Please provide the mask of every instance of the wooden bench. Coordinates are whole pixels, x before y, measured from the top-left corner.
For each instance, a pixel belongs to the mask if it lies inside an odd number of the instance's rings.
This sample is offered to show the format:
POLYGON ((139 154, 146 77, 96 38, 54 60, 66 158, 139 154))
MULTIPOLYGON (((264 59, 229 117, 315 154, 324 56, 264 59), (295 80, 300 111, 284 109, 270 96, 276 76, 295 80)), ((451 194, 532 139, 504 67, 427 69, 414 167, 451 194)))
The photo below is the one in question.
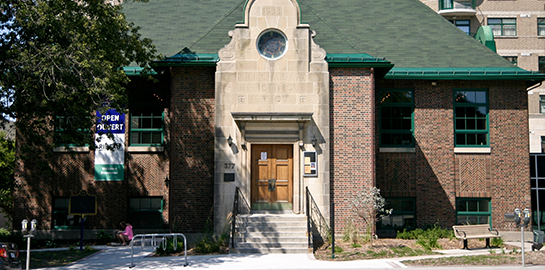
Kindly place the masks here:
POLYGON ((459 239, 463 239, 463 243, 464 245, 463 249, 468 249, 467 239, 473 239, 486 238, 486 248, 490 248, 490 238, 501 237, 497 230, 492 230, 488 224, 481 224, 479 225, 457 225, 453 226, 455 236, 459 239))

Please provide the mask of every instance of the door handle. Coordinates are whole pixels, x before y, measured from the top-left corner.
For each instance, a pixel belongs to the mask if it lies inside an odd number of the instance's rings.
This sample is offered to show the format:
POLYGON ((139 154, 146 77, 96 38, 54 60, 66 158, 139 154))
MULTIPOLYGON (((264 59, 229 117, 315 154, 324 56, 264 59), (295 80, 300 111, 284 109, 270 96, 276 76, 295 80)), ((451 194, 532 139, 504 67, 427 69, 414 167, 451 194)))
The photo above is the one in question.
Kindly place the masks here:
POLYGON ((276 187, 276 179, 269 179, 268 182, 268 190, 271 191, 275 191, 276 187))

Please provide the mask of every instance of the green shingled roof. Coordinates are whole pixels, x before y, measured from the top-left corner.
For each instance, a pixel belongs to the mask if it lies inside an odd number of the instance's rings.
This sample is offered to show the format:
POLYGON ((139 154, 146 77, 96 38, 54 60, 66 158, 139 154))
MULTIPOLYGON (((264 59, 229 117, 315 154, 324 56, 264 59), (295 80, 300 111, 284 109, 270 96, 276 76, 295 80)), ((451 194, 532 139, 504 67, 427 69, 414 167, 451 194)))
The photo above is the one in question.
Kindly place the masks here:
MULTIPOLYGON (((330 55, 349 54, 366 54, 378 58, 383 57, 398 68, 514 68, 511 64, 474 39, 468 36, 418 0, 344 0, 340 1, 322 0, 299 0, 302 17, 302 21, 309 23, 311 29, 316 31, 315 41, 330 55)), ((152 39, 159 52, 168 57, 174 56, 185 48, 198 55, 215 54, 231 40, 227 33, 235 28, 235 24, 243 20, 243 10, 246 0, 151 0, 147 3, 126 2, 123 6, 127 19, 142 27, 141 34, 152 39)))

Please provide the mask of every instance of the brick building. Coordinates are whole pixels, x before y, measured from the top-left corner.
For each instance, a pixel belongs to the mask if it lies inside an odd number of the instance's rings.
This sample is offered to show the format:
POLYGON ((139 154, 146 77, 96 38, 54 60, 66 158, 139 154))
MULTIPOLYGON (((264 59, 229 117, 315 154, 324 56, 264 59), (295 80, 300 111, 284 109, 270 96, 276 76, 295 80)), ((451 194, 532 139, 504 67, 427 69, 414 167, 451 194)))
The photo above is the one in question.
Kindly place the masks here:
MULTIPOLYGON (((480 26, 490 26, 493 30, 497 53, 515 65, 527 70, 545 73, 545 4, 540 0, 499 1, 489 0, 477 1, 473 0, 420 0, 446 19, 471 36, 475 36, 480 26)), ((543 228, 542 224, 537 224, 538 219, 545 224, 545 219, 541 218, 545 213, 545 185, 542 181, 543 169, 545 162, 544 148, 545 136, 545 120, 544 116, 545 110, 545 86, 541 84, 528 88, 529 116, 530 152, 532 196, 532 205, 534 220, 534 229, 543 228)))
POLYGON ((354 194, 378 187, 393 209, 393 215, 376 225, 382 231, 431 225, 450 226, 459 223, 487 223, 501 230, 510 230, 512 225, 503 221, 503 214, 516 207, 530 207, 528 148, 528 112, 527 89, 545 80, 545 76, 516 67, 439 16, 417 0, 368 1, 276 0, 171 1, 122 4, 128 20, 142 27, 141 33, 151 38, 165 58, 155 64, 157 83, 140 79, 138 68, 124 67, 133 80, 128 86, 129 112, 124 118, 124 148, 118 178, 102 177, 97 169, 97 153, 84 148, 72 148, 78 154, 69 154, 58 148, 50 160, 57 172, 53 175, 38 175, 37 169, 22 163, 17 172, 17 183, 25 187, 16 190, 16 223, 25 218, 38 218, 43 230, 57 235, 77 226, 78 220, 66 215, 68 199, 83 189, 98 196, 98 214, 84 223, 91 229, 111 229, 121 220, 132 222, 136 229, 167 230, 188 233, 223 232, 232 209, 236 186, 254 212, 305 215, 307 187, 323 216, 335 220, 335 233, 339 234, 356 218, 349 202, 354 194))

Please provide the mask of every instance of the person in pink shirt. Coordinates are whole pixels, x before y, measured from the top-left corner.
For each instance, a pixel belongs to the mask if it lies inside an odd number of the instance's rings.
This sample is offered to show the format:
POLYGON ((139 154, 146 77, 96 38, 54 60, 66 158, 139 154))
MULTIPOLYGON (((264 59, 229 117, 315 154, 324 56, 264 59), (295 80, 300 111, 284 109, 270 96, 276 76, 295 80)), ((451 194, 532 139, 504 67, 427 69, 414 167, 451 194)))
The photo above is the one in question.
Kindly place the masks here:
POLYGON ((116 233, 116 237, 123 245, 127 245, 127 243, 131 241, 134 235, 133 234, 132 225, 123 221, 120 224, 121 228, 125 229, 123 230, 125 231, 117 231, 116 233))

